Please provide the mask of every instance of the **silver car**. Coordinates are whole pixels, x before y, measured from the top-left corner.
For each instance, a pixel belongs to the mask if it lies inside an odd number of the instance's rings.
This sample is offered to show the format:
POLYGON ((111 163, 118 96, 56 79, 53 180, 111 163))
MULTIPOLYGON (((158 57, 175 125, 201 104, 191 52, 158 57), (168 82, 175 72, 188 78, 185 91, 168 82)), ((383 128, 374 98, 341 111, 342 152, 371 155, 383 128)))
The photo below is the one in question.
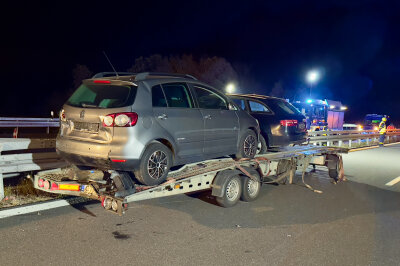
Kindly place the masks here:
POLYGON ((77 89, 65 104, 60 113, 61 126, 57 139, 57 152, 69 162, 78 166, 133 172, 138 181, 146 185, 156 185, 165 181, 170 167, 234 154, 238 158, 252 158, 256 154, 259 131, 258 122, 247 113, 239 108, 222 93, 188 75, 151 73, 120 75, 101 73, 90 79, 84 80, 82 85, 77 89))

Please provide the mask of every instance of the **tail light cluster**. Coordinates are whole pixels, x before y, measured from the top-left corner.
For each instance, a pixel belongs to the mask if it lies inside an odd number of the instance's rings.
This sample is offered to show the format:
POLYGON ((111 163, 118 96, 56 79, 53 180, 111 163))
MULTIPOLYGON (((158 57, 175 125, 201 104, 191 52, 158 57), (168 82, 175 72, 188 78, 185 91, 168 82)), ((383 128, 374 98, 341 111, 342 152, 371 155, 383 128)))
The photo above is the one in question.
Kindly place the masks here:
POLYGON ((131 127, 136 125, 138 118, 138 114, 133 112, 126 112, 122 113, 115 113, 107 115, 103 118, 103 123, 102 123, 104 127, 131 127))
POLYGON ((298 125, 298 121, 296 120, 280 120, 280 122, 281 126, 285 126, 288 127, 292 126, 296 126, 298 125))

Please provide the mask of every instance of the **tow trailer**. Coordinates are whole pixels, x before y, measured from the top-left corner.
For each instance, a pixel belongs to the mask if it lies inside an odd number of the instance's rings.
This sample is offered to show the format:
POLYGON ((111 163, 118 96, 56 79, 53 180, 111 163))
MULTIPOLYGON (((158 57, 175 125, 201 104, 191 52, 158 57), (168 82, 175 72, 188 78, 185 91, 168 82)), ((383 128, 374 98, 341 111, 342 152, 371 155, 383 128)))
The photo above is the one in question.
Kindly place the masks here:
POLYGON ((254 159, 236 160, 228 158, 209 160, 198 163, 189 164, 169 173, 166 183, 155 186, 146 186, 136 183, 129 173, 112 170, 103 170, 97 169, 81 170, 73 166, 38 172, 33 179, 35 188, 46 192, 83 197, 100 201, 105 209, 121 215, 127 210, 127 203, 211 189, 211 194, 216 197, 217 203, 223 207, 230 207, 235 205, 239 199, 246 201, 253 201, 258 197, 262 184, 292 183, 296 170, 301 170, 304 185, 315 192, 319 192, 304 182, 304 176, 309 165, 319 165, 328 167, 329 175, 335 183, 344 177, 341 153, 347 153, 348 149, 332 147, 306 146, 294 146, 275 152, 257 155, 254 159))

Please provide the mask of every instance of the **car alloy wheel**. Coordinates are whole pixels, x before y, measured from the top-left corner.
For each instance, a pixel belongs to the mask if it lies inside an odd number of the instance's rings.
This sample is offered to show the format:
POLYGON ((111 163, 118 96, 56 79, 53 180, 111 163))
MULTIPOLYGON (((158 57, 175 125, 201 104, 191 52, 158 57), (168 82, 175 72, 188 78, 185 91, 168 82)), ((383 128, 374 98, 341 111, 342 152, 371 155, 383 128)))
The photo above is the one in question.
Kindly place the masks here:
POLYGON ((166 154, 162 151, 158 150, 153 153, 149 158, 147 166, 148 173, 152 179, 158 179, 163 176, 164 172, 167 170, 168 166, 168 159, 166 154))
POLYGON ((256 139, 253 135, 248 135, 245 140, 244 143, 244 152, 245 156, 249 158, 254 156, 256 154, 258 146, 258 143, 256 139))

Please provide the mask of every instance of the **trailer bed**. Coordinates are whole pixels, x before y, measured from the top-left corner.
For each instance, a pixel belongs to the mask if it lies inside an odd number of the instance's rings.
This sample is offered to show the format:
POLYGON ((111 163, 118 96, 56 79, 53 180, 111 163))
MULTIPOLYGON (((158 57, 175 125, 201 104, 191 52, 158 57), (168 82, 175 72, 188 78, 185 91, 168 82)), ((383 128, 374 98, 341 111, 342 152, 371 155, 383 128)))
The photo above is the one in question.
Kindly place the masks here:
POLYGON ((222 196, 226 185, 224 182, 236 174, 260 183, 270 182, 268 183, 278 182, 284 179, 290 179, 290 183, 296 169, 303 168, 303 173, 310 164, 327 166, 333 172, 336 168, 336 176, 330 176, 337 181, 342 167, 340 153, 347 153, 348 149, 342 148, 309 145, 303 146, 288 147, 277 151, 258 155, 253 159, 234 160, 230 157, 199 162, 186 165, 176 170, 170 171, 166 182, 156 186, 145 186, 134 182, 125 174, 111 170, 106 171, 95 169, 80 171, 78 175, 73 167, 38 172, 35 176, 34 183, 35 188, 46 192, 77 196, 100 200, 106 209, 113 210, 121 215, 127 207, 127 203, 154 198, 169 196, 209 189, 212 189, 212 194, 216 196, 222 196), (259 174, 259 179, 254 178, 259 174))

